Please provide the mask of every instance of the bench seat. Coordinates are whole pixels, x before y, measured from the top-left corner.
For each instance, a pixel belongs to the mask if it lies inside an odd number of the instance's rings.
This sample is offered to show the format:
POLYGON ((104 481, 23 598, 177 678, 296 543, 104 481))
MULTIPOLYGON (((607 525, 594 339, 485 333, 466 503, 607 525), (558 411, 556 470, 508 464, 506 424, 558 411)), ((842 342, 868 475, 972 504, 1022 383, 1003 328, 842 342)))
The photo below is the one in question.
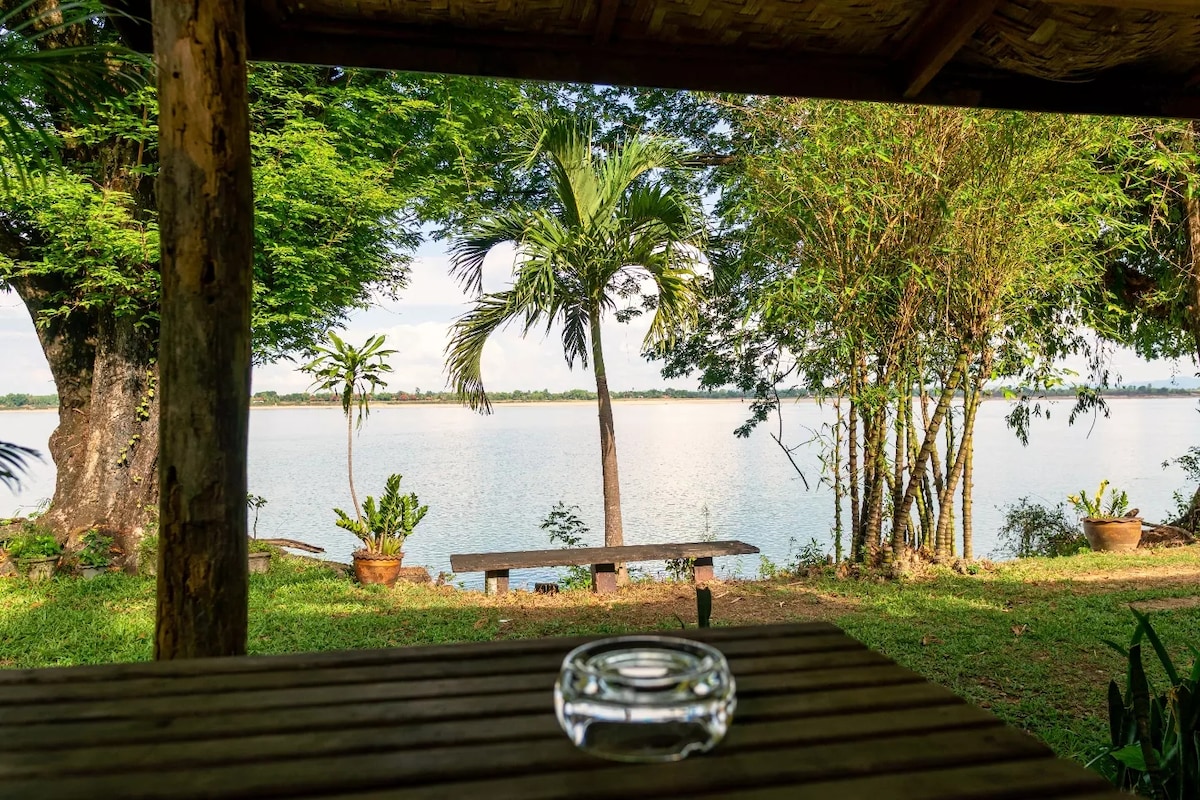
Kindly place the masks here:
POLYGON ((689 558, 695 560, 695 581, 701 583, 713 578, 713 557, 720 556, 754 554, 761 552, 758 547, 737 540, 584 548, 566 548, 542 550, 463 554, 451 554, 451 569, 456 573, 485 572, 485 592, 504 593, 508 590, 509 570, 516 569, 578 565, 591 565, 594 591, 605 593, 616 591, 616 564, 632 562, 689 558))

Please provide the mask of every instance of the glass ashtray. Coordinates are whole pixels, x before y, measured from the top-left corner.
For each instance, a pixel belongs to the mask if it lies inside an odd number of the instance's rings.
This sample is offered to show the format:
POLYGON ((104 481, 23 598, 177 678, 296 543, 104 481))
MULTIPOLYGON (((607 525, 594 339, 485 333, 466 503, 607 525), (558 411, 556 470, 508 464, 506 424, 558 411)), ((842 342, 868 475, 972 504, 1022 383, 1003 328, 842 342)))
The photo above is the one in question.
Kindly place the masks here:
POLYGON ((598 640, 574 649, 565 657, 555 689, 555 707, 558 721, 573 743, 584 751, 609 759, 640 762, 676 761, 709 750, 724 738, 736 706, 735 683, 724 656, 716 649, 700 642, 664 636, 630 636, 598 640))

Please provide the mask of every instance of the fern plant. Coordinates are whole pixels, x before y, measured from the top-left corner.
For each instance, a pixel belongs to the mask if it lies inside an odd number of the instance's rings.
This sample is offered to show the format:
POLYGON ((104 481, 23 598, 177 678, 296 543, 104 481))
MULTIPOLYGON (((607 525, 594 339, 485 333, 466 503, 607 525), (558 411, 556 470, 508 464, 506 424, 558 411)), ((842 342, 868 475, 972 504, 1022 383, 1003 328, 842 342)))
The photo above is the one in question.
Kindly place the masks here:
POLYGON ((429 507, 421 505, 415 493, 400 494, 401 474, 393 474, 387 479, 384 492, 377 503, 374 497, 368 496, 363 503, 361 516, 356 518, 350 516, 340 508, 333 509, 338 517, 336 524, 356 536, 363 545, 363 550, 379 555, 394 556, 400 552, 406 540, 427 513, 429 507))
POLYGON ((1097 491, 1093 497, 1089 497, 1085 490, 1077 494, 1068 496, 1068 501, 1073 505, 1077 512, 1081 514, 1087 519, 1119 519, 1127 512, 1129 505, 1127 493, 1123 491, 1118 491, 1114 486, 1109 493, 1107 506, 1104 501, 1104 492, 1109 486, 1109 480, 1102 480, 1097 491))

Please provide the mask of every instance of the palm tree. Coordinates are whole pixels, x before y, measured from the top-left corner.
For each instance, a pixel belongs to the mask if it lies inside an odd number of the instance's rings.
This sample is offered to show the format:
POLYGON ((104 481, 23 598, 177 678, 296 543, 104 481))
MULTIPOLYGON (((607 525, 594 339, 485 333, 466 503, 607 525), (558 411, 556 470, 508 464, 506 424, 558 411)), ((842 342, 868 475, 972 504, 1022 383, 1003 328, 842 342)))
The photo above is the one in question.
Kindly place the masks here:
POLYGON ((362 516, 354 484, 352 456, 353 433, 356 427, 361 429, 363 422, 369 415, 369 402, 372 391, 387 386, 381 375, 393 371, 385 359, 397 351, 383 348, 385 335, 370 336, 360 349, 346 343, 332 331, 328 333, 332 346, 316 348, 318 356, 300 369, 314 376, 312 388, 340 393, 343 411, 347 420, 347 464, 349 485, 356 519, 361 522, 362 516), (356 409, 357 415, 351 413, 356 409))
POLYGON ((480 373, 483 349, 491 334, 517 320, 527 335, 535 326, 560 324, 567 365, 588 367, 590 353, 598 397, 606 547, 623 545, 617 454, 612 410, 601 339, 602 315, 617 309, 618 300, 640 294, 640 284, 648 278, 656 290, 643 304, 655 314, 642 348, 648 352, 670 343, 674 333, 691 325, 696 317, 700 290, 694 269, 701 253, 702 230, 690 199, 650 179, 652 171, 679 166, 679 155, 669 143, 655 138, 632 138, 607 153, 599 153, 590 135, 568 121, 543 122, 525 159, 525 167, 546 166, 551 190, 547 202, 535 207, 514 207, 478 222, 451 249, 453 271, 466 288, 479 296, 475 307, 455 321, 447 349, 447 371, 460 398, 477 411, 491 411, 480 373), (499 243, 515 243, 518 254, 511 289, 493 293, 482 293, 482 262, 499 243))

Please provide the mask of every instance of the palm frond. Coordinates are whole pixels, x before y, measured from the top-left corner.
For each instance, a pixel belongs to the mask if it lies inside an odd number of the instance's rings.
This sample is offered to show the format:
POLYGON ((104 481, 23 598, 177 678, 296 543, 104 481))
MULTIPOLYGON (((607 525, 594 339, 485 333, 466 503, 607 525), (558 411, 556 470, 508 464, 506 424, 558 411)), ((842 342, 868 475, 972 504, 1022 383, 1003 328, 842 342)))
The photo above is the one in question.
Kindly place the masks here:
POLYGON ((461 400, 474 410, 490 414, 491 404, 483 385, 481 362, 484 348, 490 336, 526 312, 512 291, 482 295, 474 308, 457 318, 451 329, 451 336, 445 351, 447 373, 451 384, 461 400))
POLYGON ((452 244, 450 249, 451 263, 451 273, 468 292, 477 295, 482 293, 482 270, 485 258, 495 247, 507 242, 520 243, 527 229, 527 221, 533 212, 518 207, 510 209, 480 221, 452 244))
POLYGON ((20 476, 27 472, 28 466, 27 462, 31 459, 41 459, 40 453, 36 450, 11 443, 0 441, 0 482, 15 493, 21 487, 20 476))
POLYGON ((59 140, 47 108, 48 101, 80 121, 86 121, 102 107, 106 100, 143 85, 149 65, 148 59, 116 44, 85 44, 70 46, 51 46, 50 41, 68 29, 96 24, 97 6, 84 2, 65 2, 43 9, 33 0, 27 0, 0 14, 0 155, 8 169, 0 172, 0 188, 7 189, 11 170, 23 185, 32 172, 55 167, 59 140))

